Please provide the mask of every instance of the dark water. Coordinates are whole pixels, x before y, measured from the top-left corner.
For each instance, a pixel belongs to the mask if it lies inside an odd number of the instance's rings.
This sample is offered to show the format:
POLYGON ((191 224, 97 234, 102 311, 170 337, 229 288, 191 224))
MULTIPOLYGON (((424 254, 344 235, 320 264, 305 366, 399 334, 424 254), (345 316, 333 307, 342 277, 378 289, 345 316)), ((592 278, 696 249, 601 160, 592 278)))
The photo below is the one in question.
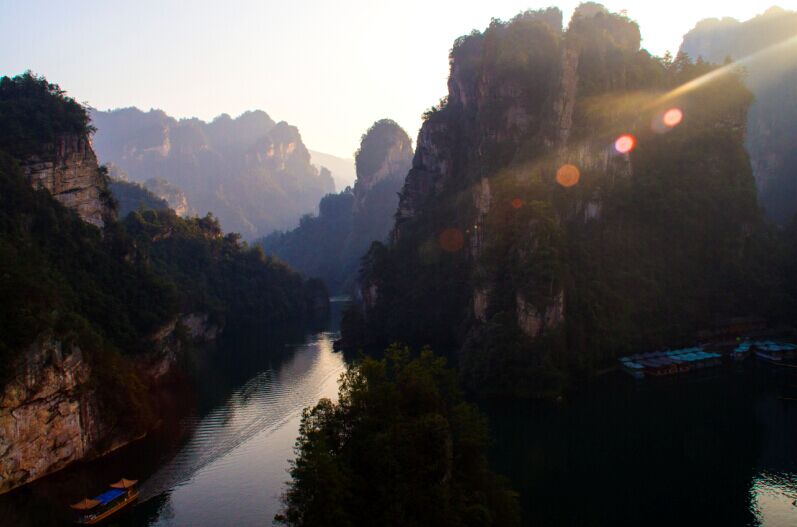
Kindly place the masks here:
POLYGON ((495 441, 493 453, 495 468, 509 477, 520 494, 525 513, 524 524, 545 526, 634 525, 768 526, 775 527, 797 526, 797 401, 788 399, 797 397, 797 371, 758 363, 751 357, 744 366, 730 365, 700 376, 636 382, 619 372, 600 379, 558 405, 488 405, 495 441))
MULTIPOLYGON (((761 364, 750 358, 744 366, 728 365, 708 374, 640 383, 618 373, 603 377, 558 404, 484 404, 496 440, 490 456, 496 469, 509 477, 521 496, 525 525, 546 526, 699 525, 797 527, 797 400, 797 373, 761 364)), ((341 304, 334 303, 332 320, 326 328, 297 337, 293 344, 249 343, 228 352, 229 359, 202 362, 196 392, 172 402, 181 417, 168 420, 157 434, 98 461, 77 466, 0 498, 0 525, 29 526, 63 525, 69 512, 64 505, 103 490, 106 484, 123 476, 142 480, 140 504, 108 525, 205 527, 269 525, 277 512, 302 409, 323 397, 335 397, 345 358, 331 349, 337 333, 341 304)))

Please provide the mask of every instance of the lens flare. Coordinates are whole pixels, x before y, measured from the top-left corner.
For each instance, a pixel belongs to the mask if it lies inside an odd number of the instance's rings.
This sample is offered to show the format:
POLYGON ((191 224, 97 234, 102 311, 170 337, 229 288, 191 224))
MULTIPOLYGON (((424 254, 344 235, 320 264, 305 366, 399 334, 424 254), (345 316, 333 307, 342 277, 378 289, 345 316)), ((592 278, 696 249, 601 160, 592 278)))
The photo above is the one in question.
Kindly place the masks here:
POLYGON ((515 209, 520 209, 523 205, 523 204, 522 200, 518 198, 515 198, 511 200, 511 206, 515 209))
POLYGON ((556 180, 558 184, 564 187, 571 187, 577 184, 580 178, 580 172, 578 168, 571 164, 564 164, 556 171, 556 180))
POLYGON ((617 138, 614 144, 614 147, 617 152, 621 154, 626 154, 630 152, 635 148, 636 144, 636 140, 633 135, 628 134, 624 134, 617 138))
POLYGON ((662 121, 667 127, 672 128, 678 125, 682 121, 683 117, 683 112, 678 108, 671 108, 665 112, 662 118, 662 121))
POLYGON ((464 237, 461 230, 453 228, 448 228, 441 232, 438 239, 441 248, 447 252, 456 252, 463 248, 464 242, 464 237))

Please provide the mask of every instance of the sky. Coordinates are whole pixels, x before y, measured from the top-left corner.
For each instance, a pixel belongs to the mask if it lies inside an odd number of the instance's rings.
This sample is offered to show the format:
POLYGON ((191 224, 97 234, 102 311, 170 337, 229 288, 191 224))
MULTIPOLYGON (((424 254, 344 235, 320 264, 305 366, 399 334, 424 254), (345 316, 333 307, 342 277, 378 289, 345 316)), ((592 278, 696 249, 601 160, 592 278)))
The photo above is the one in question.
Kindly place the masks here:
MULTIPOLYGON (((0 75, 14 75, 30 69, 61 85, 71 96, 98 109, 136 106, 142 109, 159 108, 176 117, 198 117, 207 121, 224 112, 235 117, 247 110, 263 109, 275 119, 297 125, 309 149, 349 158, 359 145, 360 137, 375 120, 388 117, 400 123, 414 140, 421 123, 421 114, 447 93, 448 53, 456 37, 487 26, 492 18, 507 19, 524 10, 558 5, 568 20, 578 2, 495 0, 487 2, 455 0, 279 0, 182 1, 178 0, 93 1, 0 0, 0 75)), ((623 10, 640 25, 644 47, 655 55, 677 51, 682 37, 702 18, 730 16, 744 21, 774 5, 768 1, 666 0, 607 0, 602 3, 615 12, 623 10)), ((797 10, 797 0, 771 0, 784 8, 797 10)))

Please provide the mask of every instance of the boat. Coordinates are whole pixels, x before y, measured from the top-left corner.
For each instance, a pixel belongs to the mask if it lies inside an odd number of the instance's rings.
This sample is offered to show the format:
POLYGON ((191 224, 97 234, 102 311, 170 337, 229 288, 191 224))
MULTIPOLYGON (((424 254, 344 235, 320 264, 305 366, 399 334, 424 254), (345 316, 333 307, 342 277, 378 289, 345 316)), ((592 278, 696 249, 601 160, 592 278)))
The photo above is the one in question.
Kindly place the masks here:
POLYGON ((753 344, 757 358, 771 362, 779 362, 797 357, 797 345, 789 343, 780 343, 772 341, 756 341, 753 344))
POLYGON ((626 357, 619 358, 623 369, 633 377, 637 379, 642 379, 649 376, 656 377, 674 375, 688 372, 693 370, 721 365, 721 355, 717 353, 707 352, 697 347, 676 350, 640 353, 626 357))
POLYGON ((742 361, 749 357, 752 352, 753 347, 754 343, 748 340, 745 340, 740 343, 734 348, 730 354, 732 360, 737 361, 742 361))
POLYGON ((110 485, 110 489, 90 499, 86 498, 70 506, 74 510, 79 511, 80 516, 75 523, 79 524, 92 525, 97 524, 117 513, 135 501, 138 497, 139 493, 135 487, 137 480, 122 479, 110 485))

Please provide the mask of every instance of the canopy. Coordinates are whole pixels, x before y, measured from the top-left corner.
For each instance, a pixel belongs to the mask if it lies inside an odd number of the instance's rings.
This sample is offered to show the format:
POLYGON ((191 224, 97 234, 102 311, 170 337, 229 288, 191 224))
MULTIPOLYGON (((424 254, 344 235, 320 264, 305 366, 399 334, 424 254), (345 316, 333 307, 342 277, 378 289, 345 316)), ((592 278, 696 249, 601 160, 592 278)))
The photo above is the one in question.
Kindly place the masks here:
POLYGON ((111 489, 95 497, 100 503, 104 505, 112 501, 126 492, 120 489, 111 489))
POLYGON ((93 508, 100 504, 100 501, 93 499, 88 499, 86 498, 79 502, 74 504, 70 505, 71 508, 78 510, 88 510, 93 508))
POLYGON ((111 488, 120 489, 127 489, 133 487, 137 482, 137 480, 131 480, 123 478, 116 482, 110 485, 111 488))

